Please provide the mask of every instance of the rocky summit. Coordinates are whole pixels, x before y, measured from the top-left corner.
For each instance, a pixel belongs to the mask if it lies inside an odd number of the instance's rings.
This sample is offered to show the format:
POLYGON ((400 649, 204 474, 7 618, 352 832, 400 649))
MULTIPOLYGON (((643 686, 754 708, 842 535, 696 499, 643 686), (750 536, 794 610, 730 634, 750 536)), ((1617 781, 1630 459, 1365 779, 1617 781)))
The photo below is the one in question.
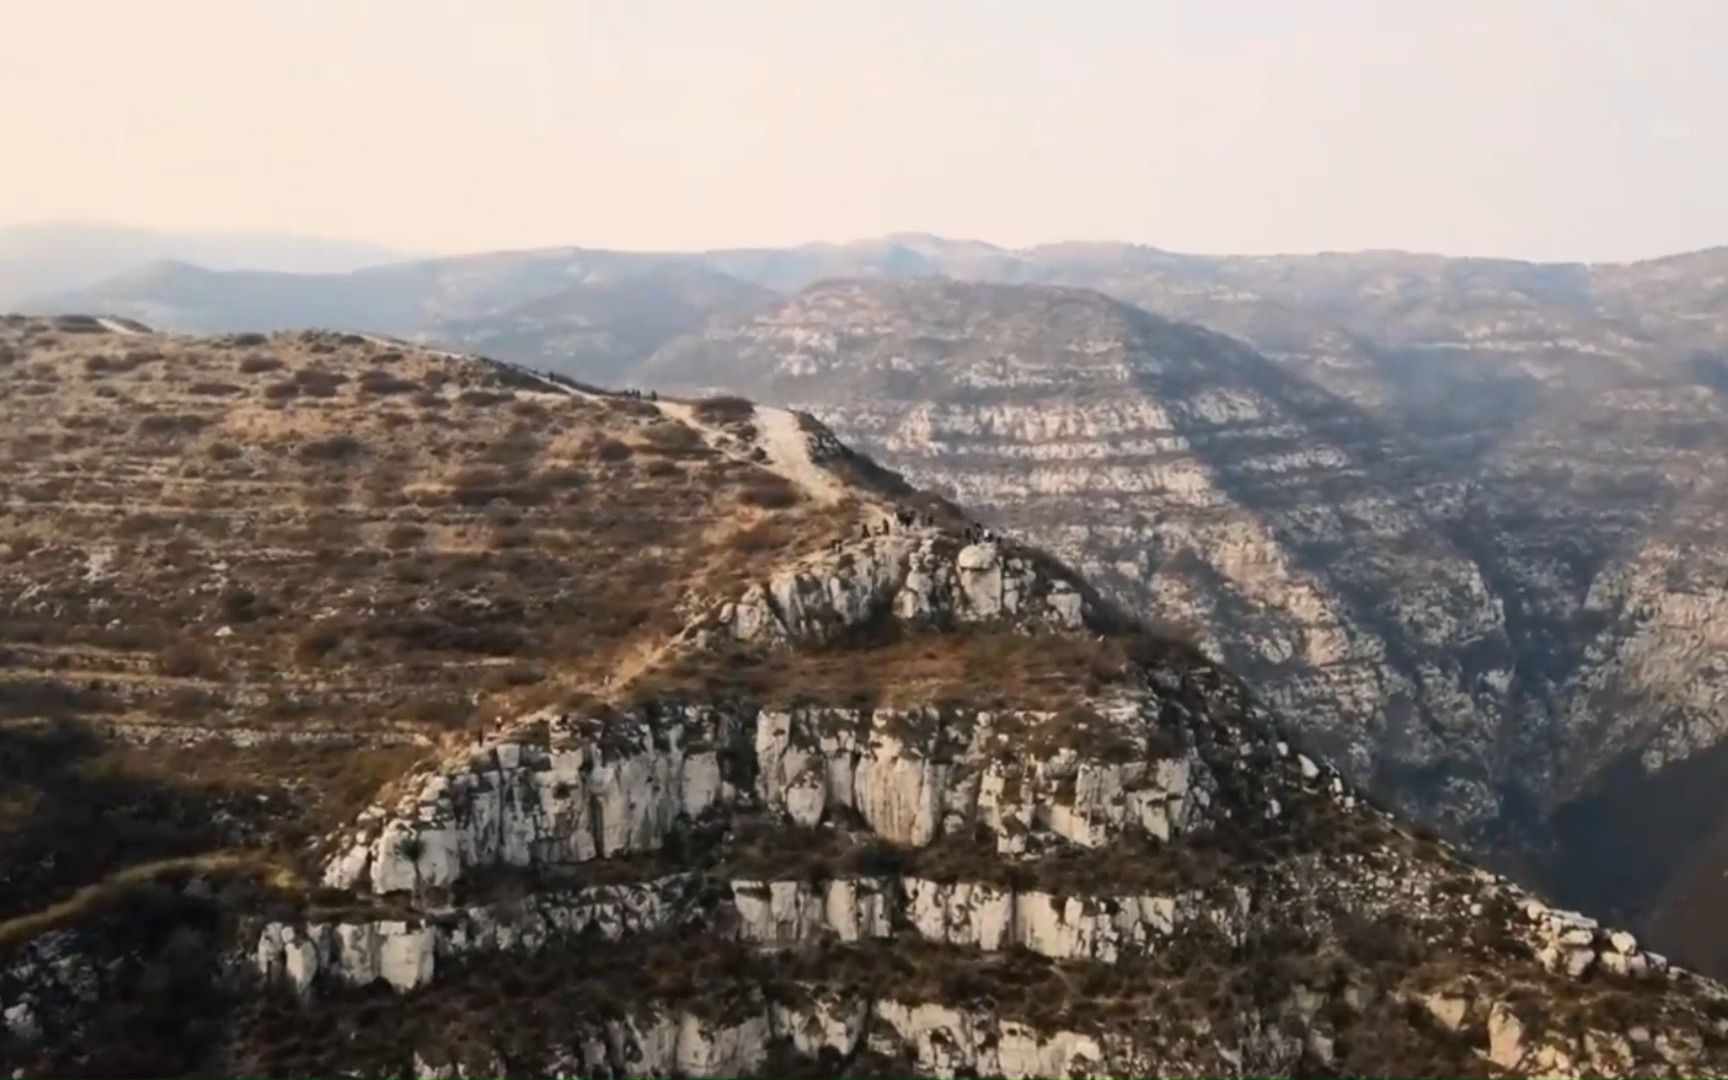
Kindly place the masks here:
MULTIPOLYGON (((1119 606, 1058 558, 1000 534, 848 449, 811 418, 741 400, 605 393, 511 367, 373 336, 291 332, 185 339, 116 319, 71 316, 0 323, 0 409, 6 458, 0 565, 0 1062, 10 1074, 466 1076, 1001 1075, 1704 1075, 1728 1071, 1728 991, 1589 917, 1556 908, 1377 806, 1328 761, 1336 742, 1289 727, 1280 711, 1301 689, 1288 680, 1260 699, 1222 665, 1119 606)), ((1193 388, 1183 352, 1214 341, 1077 296, 1060 301, 1101 328, 1070 444, 1085 462, 1086 424, 1114 397, 1124 415, 1153 415, 1128 390, 1148 379, 1184 426, 1166 439, 1259 438, 1259 461, 1279 461, 1278 431, 1295 424, 1370 477, 1386 464, 1328 399, 1270 382, 1257 398, 1193 388), (1102 331, 1159 342, 1164 367, 1147 374, 1102 331)), ((1212 501, 1217 540, 1252 534, 1230 491, 1175 443, 1153 490, 1212 501)), ((979 397, 1060 371, 1004 363, 973 368, 979 397)), ((1448 596, 1464 562, 1439 542, 1424 557, 1448 596)), ((1414 708, 1460 681, 1445 668, 1411 691, 1414 708)), ((1268 630, 1307 647, 1326 615, 1268 630)), ((1392 498, 1373 512, 1393 530, 1420 508, 1392 498)), ((1243 378, 1264 372, 1251 353, 1217 346, 1243 378)), ((929 378, 913 355, 879 378, 929 378)), ((1025 421, 1002 404, 1004 436, 1025 421)))

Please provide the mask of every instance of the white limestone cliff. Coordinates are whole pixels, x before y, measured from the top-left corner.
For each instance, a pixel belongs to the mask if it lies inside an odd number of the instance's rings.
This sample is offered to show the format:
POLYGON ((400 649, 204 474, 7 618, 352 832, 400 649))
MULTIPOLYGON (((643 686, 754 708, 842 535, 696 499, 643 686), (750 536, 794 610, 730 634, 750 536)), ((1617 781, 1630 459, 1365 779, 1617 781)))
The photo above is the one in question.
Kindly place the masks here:
POLYGON ((726 634, 739 641, 760 644, 829 641, 847 630, 888 615, 912 623, 959 624, 999 621, 1057 629, 1080 629, 1088 606, 1075 582, 1056 575, 1022 551, 992 540, 964 544, 942 532, 883 522, 887 533, 852 538, 833 550, 809 556, 748 587, 738 599, 721 604, 713 617, 726 634))
POLYGON ((611 718, 539 715, 453 759, 411 784, 394 805, 370 807, 352 830, 336 837, 322 877, 326 886, 431 897, 452 887, 474 866, 567 866, 620 854, 658 850, 675 825, 746 802, 810 826, 841 809, 855 811, 883 839, 916 847, 977 823, 992 829, 1004 853, 1018 853, 1058 840, 1095 848, 1121 835, 1141 834, 1163 841, 1203 825, 1210 799, 1210 778, 1191 750, 1167 757, 1157 697, 1149 691, 1112 700, 1099 713, 1121 751, 1102 761, 1068 749, 1030 760, 1015 750, 1026 733, 1063 722, 1054 714, 1024 711, 947 714, 937 709, 889 710, 811 709, 736 713, 697 709, 665 709, 611 718), (741 790, 722 768, 718 747, 754 744, 755 790, 741 790))

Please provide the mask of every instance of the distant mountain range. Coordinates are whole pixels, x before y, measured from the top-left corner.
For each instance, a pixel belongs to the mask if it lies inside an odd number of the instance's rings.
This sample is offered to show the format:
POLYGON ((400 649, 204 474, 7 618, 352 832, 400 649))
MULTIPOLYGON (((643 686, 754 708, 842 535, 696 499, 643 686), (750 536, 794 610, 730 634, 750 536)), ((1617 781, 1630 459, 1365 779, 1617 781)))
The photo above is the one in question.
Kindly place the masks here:
POLYGON ((768 290, 787 295, 821 279, 946 277, 964 280, 1091 287, 1131 304, 1227 332, 1361 406, 1432 426, 1474 426, 1485 403, 1505 413, 1560 375, 1570 390, 1612 383, 1667 355, 1719 351, 1728 336, 1728 247, 1626 265, 1547 264, 1382 252, 1253 257, 1183 255, 1127 244, 1058 244, 1018 250, 915 233, 847 244, 685 253, 645 253, 553 248, 390 263, 332 273, 279 276, 284 267, 213 274, 188 257, 131 266, 110 278, 40 298, 30 306, 49 311, 108 310, 188 331, 309 326, 368 329, 457 341, 510 338, 500 352, 521 359, 543 358, 571 374, 586 375, 591 352, 581 344, 563 347, 551 340, 656 293, 677 292, 664 328, 648 333, 650 320, 636 319, 625 340, 601 348, 613 368, 622 356, 639 360, 687 327, 693 315, 720 317, 754 309, 768 290), (1450 392, 1459 386, 1492 388, 1493 400, 1459 411, 1450 392), (633 297, 616 306, 605 298, 635 280, 633 297))
POLYGON ((129 273, 148 263, 165 260, 188 262, 207 269, 228 270, 240 269, 306 273, 334 273, 407 258, 408 252, 360 242, 266 233, 164 231, 103 224, 61 223, 0 227, 0 308, 34 307, 67 292, 84 288, 114 275, 129 273))

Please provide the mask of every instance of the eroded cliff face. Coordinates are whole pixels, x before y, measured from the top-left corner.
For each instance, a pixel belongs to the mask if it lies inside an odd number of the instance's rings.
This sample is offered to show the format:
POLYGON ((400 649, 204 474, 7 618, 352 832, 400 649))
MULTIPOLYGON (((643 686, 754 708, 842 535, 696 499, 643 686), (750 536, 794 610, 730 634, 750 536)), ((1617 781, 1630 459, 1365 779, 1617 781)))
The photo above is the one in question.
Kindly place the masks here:
POLYGON ((711 974, 671 995, 606 983, 612 1006, 531 1035, 520 1028, 481 1047, 457 1047, 428 1029, 366 1051, 429 1076, 529 1071, 566 1075, 726 1075, 787 1067, 790 1054, 843 1070, 875 1065, 946 1077, 984 1071, 1011 1076, 1302 1072, 1366 1064, 1377 1053, 1547 1075, 1688 1071, 1728 1041, 1728 994, 1585 916, 1553 909, 1503 878, 1467 867, 1441 847, 1403 835, 1331 770, 1296 751, 1238 688, 1203 668, 1150 672, 1080 732, 1051 715, 861 713, 848 710, 668 712, 653 720, 533 718, 427 776, 415 797, 367 812, 357 833, 330 843, 326 882, 373 893, 387 910, 262 924, 251 962, 262 979, 300 995, 306 1009, 341 1009, 356 991, 379 982, 412 1002, 506 965, 683 962, 711 974), (536 870, 528 896, 486 902, 446 817, 530 838, 513 849, 536 870), (590 822, 545 812, 546 792, 585 788, 601 818, 628 822, 612 847, 593 843, 590 822), (637 783, 659 806, 621 801, 610 779, 645 759, 659 776, 683 775, 694 758, 706 797, 690 802, 691 785, 637 783), (1045 978, 1052 970, 1089 988, 1062 1005, 1024 1001, 1008 1007, 987 987, 1045 978), (1224 973, 1237 988, 1220 1001, 1195 997, 1194 972, 1224 973), (1054 738, 1069 747, 1023 773, 1019 746, 1054 738), (599 865, 626 879, 559 888, 558 875, 599 865), (1128 1003, 1147 993, 1174 995, 1157 1022, 1128 1003), (850 732, 902 731, 860 756, 850 732), (1024 812, 1003 814, 990 792, 1018 791, 1024 812), (520 786, 536 776, 539 798, 493 798, 520 786), (1595 1018, 1608 1008, 1633 1010, 1628 1026, 1595 1018), (425 868, 455 864, 471 871, 456 880, 425 868), (993 739, 1007 719, 1019 725, 1014 740, 993 739), (746 839, 783 832, 778 850, 746 839), (1408 1041, 1367 1027, 1397 1022, 1408 1041), (589 750, 595 765, 563 771, 589 750))
POLYGON ((1091 292, 935 283, 849 282, 815 286, 777 312, 664 353, 644 375, 684 381, 735 379, 738 386, 808 407, 900 471, 1075 561, 1120 601, 1162 624, 1183 630, 1253 681, 1359 779, 1428 773, 1445 780, 1385 785, 1413 811, 1464 826, 1496 817, 1502 764, 1495 751, 1509 707, 1513 663, 1501 606, 1472 560, 1436 528, 1433 507, 1412 499, 1407 474, 1417 467, 1367 418, 1225 338, 1158 320, 1091 292))
POLYGON ((1209 784, 1192 755, 1170 746, 1171 757, 1155 759, 1147 732, 1114 734, 1122 719, 1156 703, 1126 701, 1091 703, 1100 727, 1097 747, 1061 747, 1045 759, 1021 759, 1018 746, 1070 721, 1060 714, 1011 712, 960 715, 936 709, 870 711, 824 709, 746 714, 685 707, 588 718, 541 717, 548 733, 542 745, 507 743, 479 750, 458 769, 434 773, 405 793, 393 814, 368 810, 357 833, 341 837, 322 878, 333 889, 363 888, 379 894, 448 890, 475 869, 492 866, 539 867, 660 850, 674 826, 737 804, 745 796, 801 826, 816 826, 831 814, 855 815, 886 841, 915 847, 982 825, 998 836, 998 849, 1011 855, 1042 846, 1047 834, 1084 847, 1100 847, 1127 829, 1166 840, 1205 817, 1209 784), (722 767, 753 750, 754 775, 722 767))
MULTIPOLYGON (((1392 256, 1201 267, 1155 252, 1056 249, 1024 256, 1034 279, 1073 280, 1242 334, 1265 354, 1191 327, 1175 326, 1085 290, 920 281, 837 281, 815 284, 779 308, 665 347, 643 370, 643 378, 734 387, 807 407, 897 469, 1079 565, 1113 599, 1183 633, 1245 675, 1351 774, 1413 815, 1540 871, 1574 896, 1655 926, 1684 875, 1696 847, 1728 824, 1699 799, 1671 800, 1636 831, 1579 822, 1622 821, 1683 764, 1710 771, 1724 732, 1724 643, 1718 639, 1722 562, 1723 368, 1699 345, 1710 340, 1708 304, 1678 270, 1666 278, 1680 293, 1641 316, 1657 266, 1611 275, 1573 267, 1543 283, 1534 268, 1392 256), (1615 868, 1639 857, 1638 885, 1615 868)), ((1668 939, 1702 960, 1716 948, 1709 933, 1668 939)))

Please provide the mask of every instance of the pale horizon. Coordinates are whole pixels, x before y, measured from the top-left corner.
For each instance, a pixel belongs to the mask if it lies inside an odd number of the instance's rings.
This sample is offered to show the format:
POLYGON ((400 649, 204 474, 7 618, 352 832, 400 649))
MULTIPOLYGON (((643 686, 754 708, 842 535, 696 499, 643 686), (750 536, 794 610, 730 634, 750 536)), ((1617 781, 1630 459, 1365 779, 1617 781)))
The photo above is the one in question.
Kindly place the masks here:
POLYGON ((268 233, 379 246, 416 256, 567 246, 657 251, 786 246, 920 232, 1014 249, 1062 241, 1135 243, 1175 252, 1243 255, 1383 250, 1543 261, 1621 262, 1728 244, 1728 70, 1712 53, 1728 35, 1728 6, 1698 0, 1453 2, 1433 10, 1341 0, 1301 3, 986 3, 814 5, 788 2, 514 3, 161 0, 153 5, 0 0, 0 17, 28 47, 9 58, 17 93, 0 102, 0 122, 18 150, 0 178, 0 228, 58 223, 116 224, 171 232, 268 233))
POLYGON ((951 235, 928 229, 908 229, 866 236, 820 237, 781 244, 737 244, 720 247, 600 245, 575 241, 550 241, 538 244, 451 250, 414 250, 361 237, 240 227, 229 229, 174 229, 128 222, 66 219, 0 224, 0 235, 10 230, 101 229, 160 233, 165 236, 194 235, 212 238, 246 238, 375 247, 388 251, 390 261, 434 260, 524 252, 574 249, 639 254, 677 255, 740 250, 777 250, 811 246, 843 246, 924 235, 948 242, 979 243, 1011 253, 1064 244, 1126 245, 1158 250, 1168 254, 1224 258, 1273 258, 1335 255, 1386 254, 1555 265, 1608 265, 1654 261, 1700 253, 1728 247, 1728 240, 1626 259, 1539 259, 1491 252, 1443 251, 1388 246, 1261 251, 1204 251, 1174 248, 1152 242, 1108 237, 1069 237, 1026 244, 1001 244, 986 237, 951 235))

